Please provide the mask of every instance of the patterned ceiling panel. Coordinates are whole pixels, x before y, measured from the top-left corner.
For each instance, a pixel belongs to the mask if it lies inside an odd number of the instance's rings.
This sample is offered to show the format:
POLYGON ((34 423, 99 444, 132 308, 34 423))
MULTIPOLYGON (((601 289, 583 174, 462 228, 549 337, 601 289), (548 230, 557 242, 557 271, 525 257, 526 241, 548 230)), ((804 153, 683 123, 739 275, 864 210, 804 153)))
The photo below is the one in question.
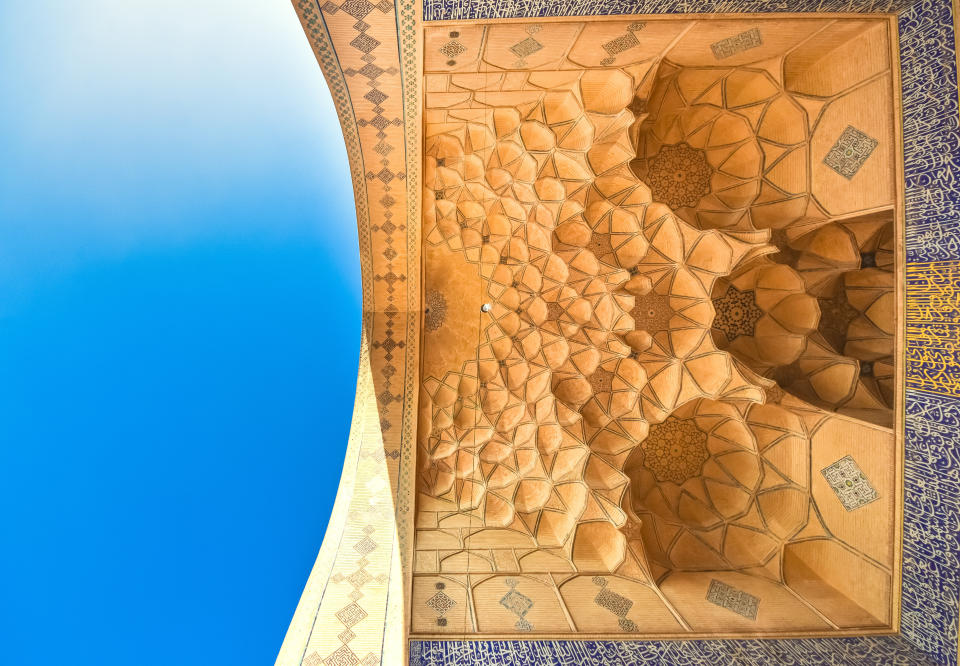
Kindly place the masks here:
MULTIPOLYGON (((579 67, 565 55, 583 43, 587 24, 524 22, 487 25, 476 73, 431 73, 425 104, 424 199, 425 287, 454 308, 424 336, 412 634, 610 635, 817 632, 890 627, 897 595, 892 589, 898 466, 894 436, 897 226, 889 20, 695 20, 651 19, 645 22, 594 21, 588 39, 620 54, 642 44, 634 35, 654 26, 665 47, 593 68, 579 67), (878 136, 868 151, 859 151, 833 119, 842 116, 878 136), (858 68, 836 66, 853 48, 861 53, 858 68), (825 136, 845 142, 830 164, 825 136), (439 584, 456 606, 431 604, 439 584)), ((451 37, 461 26, 429 27, 425 31, 451 37)), ((426 54, 426 69, 443 55, 426 54)))
MULTIPOLYGON (((510 634, 575 625, 594 635, 630 632, 658 623, 667 634, 676 615, 656 616, 658 600, 610 570, 610 551, 581 548, 558 557, 596 562, 590 575, 567 578, 563 593, 590 601, 551 616, 549 583, 542 591, 528 577, 495 575, 465 588, 463 573, 411 587, 415 570, 428 560, 414 551, 417 428, 429 429, 434 413, 417 396, 422 375, 450 365, 458 353, 426 354, 421 371, 420 334, 478 341, 480 292, 455 291, 465 268, 427 289, 421 306, 422 213, 441 201, 422 175, 424 141, 488 120, 498 107, 528 105, 538 91, 579 84, 578 69, 615 68, 655 89, 680 91, 681 104, 629 112, 648 114, 624 144, 636 152, 629 170, 672 203, 678 224, 742 234, 757 227, 770 229, 774 251, 763 260, 773 265, 720 275, 708 295, 716 314, 710 333, 714 346, 743 366, 745 375, 774 382, 762 400, 797 401, 882 426, 897 420, 897 362, 887 359, 897 331, 884 327, 889 284, 863 276, 889 273, 896 256, 876 169, 894 156, 896 136, 902 132, 906 211, 904 542, 899 636, 719 641, 453 641, 476 630, 454 631, 450 639, 409 642, 409 663, 957 663, 959 464, 953 443, 960 425, 960 213, 957 206, 958 94, 952 8, 949 0, 819 2, 809 7, 777 0, 424 0, 422 19, 454 21, 443 25, 420 24, 421 6, 365 0, 293 1, 336 101, 355 183, 366 321, 352 434, 336 508, 277 664, 401 664, 408 657, 407 628, 421 604, 449 627, 469 627, 474 594, 491 599, 481 607, 484 627, 511 626, 510 634), (757 174, 714 161, 681 119, 678 142, 656 115, 680 117, 699 102, 688 98, 688 82, 656 66, 664 50, 683 72, 696 67, 697 52, 710 51, 711 66, 735 70, 766 56, 765 49, 793 49, 790 94, 810 122, 804 140, 745 138, 757 142, 764 165, 757 174), (722 36, 693 22, 630 16, 610 22, 481 24, 476 19, 699 12, 865 11, 899 13, 900 69, 884 83, 882 71, 850 71, 849 66, 828 75, 804 76, 819 54, 804 51, 804 33, 825 18, 771 36, 759 27, 732 23, 722 36), (816 323, 778 318, 776 302, 760 297, 767 270, 805 284, 802 295, 815 299, 816 323), (848 74, 881 87, 902 84, 902 128, 869 125, 870 86, 847 82, 848 74), (805 340, 807 351, 786 363, 791 349, 765 346, 757 335, 765 316, 805 340), (802 232, 764 222, 763 205, 806 206, 799 216, 827 221, 802 232), (810 381, 812 366, 837 374, 852 361, 858 369, 845 394, 810 381), (861 200, 831 197, 842 181, 868 183, 861 200), (679 160, 691 177, 681 188, 668 177, 679 160), (729 196, 759 186, 753 199, 729 196)), ((844 544, 857 534, 843 526, 845 518, 891 506, 882 469, 870 455, 850 450, 812 461, 806 482, 817 503, 836 508, 817 521, 844 544)), ((641 465, 658 484, 700 476, 716 454, 703 455, 697 406, 662 421, 671 437, 652 437, 641 465), (679 450, 656 443, 680 440, 679 450)), ((701 575, 693 584, 703 595, 698 607, 721 613, 730 627, 762 621, 769 604, 739 571, 701 575)), ((612 407, 601 397, 625 395, 619 365, 584 375, 599 416, 612 407)), ((587 223, 587 251, 622 261, 619 239, 587 223)), ((787 560, 807 563, 846 557, 850 547, 871 554, 870 543, 844 547, 843 553, 793 547, 787 560)), ((657 314, 656 293, 635 296, 627 317, 657 314)), ((543 490, 535 483, 511 497, 524 508, 538 507, 543 490)), ((719 114, 741 114, 727 82, 720 89, 719 114)), ((458 547, 437 544, 434 558, 456 568, 458 547)), ((546 312, 562 323, 571 309, 545 300, 546 312)), ((620 87, 599 86, 600 99, 615 105, 620 87)), ((593 499, 615 524, 614 501, 593 499)), ((589 158, 565 166, 595 170, 589 158)), ((509 156, 499 154, 504 171, 512 170, 509 156)), ((675 545, 656 557, 672 561, 675 545)), ((571 179, 558 178, 566 196, 571 179)))

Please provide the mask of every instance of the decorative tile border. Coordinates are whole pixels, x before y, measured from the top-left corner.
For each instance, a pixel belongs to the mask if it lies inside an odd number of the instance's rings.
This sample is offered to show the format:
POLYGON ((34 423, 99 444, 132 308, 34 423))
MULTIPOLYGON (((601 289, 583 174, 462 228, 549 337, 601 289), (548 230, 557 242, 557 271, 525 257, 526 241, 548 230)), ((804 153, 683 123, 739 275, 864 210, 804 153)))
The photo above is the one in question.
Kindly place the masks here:
POLYGON ((571 0, 567 1, 547 0, 423 0, 423 21, 549 17, 554 16, 626 15, 633 14, 695 14, 797 12, 808 11, 820 12, 895 13, 909 6, 912 0, 865 0, 854 2, 847 0, 800 0, 794 3, 781 0, 571 0))
POLYGON ((940 663, 957 665, 960 532, 957 527, 960 510, 960 453, 956 445, 960 416, 960 355, 955 342, 960 339, 960 311, 957 282, 950 277, 960 274, 960 177, 958 96, 953 7, 948 0, 922 0, 900 13, 901 52, 907 228, 907 308, 906 419, 904 475, 904 520, 901 614, 901 634, 940 663), (952 353, 941 353, 945 341, 953 341, 952 353), (925 340, 932 342, 924 351, 925 340))
POLYGON ((417 641, 411 643, 409 666, 456 666, 473 665, 494 666, 636 666, 640 664, 655 664, 659 666, 691 666, 697 664, 735 664, 739 666, 809 666, 813 664, 874 664, 878 666, 919 666, 932 663, 923 654, 899 636, 885 636, 810 640, 716 640, 694 641, 417 641))
POLYGON ((418 5, 412 0, 292 0, 330 89, 344 133, 357 207, 364 313, 364 333, 353 427, 337 499, 323 544, 277 659, 277 665, 360 664, 364 666, 400 663, 405 660, 405 594, 409 587, 412 554, 413 444, 417 409, 420 323, 420 125, 418 58, 418 5))

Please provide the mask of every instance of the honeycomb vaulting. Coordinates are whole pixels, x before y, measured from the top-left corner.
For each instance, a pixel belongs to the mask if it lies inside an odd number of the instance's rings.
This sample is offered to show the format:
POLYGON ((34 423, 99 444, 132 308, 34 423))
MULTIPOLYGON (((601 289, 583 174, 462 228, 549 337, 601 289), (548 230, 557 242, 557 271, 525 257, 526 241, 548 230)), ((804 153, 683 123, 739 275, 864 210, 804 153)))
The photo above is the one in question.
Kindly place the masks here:
POLYGON ((640 634, 820 632, 888 627, 892 618, 896 459, 894 434, 896 302, 892 116, 887 28, 883 21, 725 21, 705 25, 666 19, 652 22, 536 23, 432 27, 426 31, 423 192, 425 284, 412 623, 413 633, 640 634), (845 39, 866 43, 868 61, 858 72, 836 71, 845 39))

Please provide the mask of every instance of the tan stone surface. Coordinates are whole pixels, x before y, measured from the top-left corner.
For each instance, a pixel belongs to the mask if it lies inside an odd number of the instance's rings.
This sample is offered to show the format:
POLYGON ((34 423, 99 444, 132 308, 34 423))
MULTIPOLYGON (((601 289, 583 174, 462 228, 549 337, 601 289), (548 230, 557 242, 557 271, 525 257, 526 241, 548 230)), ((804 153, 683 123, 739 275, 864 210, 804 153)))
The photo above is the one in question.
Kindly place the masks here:
POLYGON ((341 487, 324 543, 276 663, 403 663, 409 634, 516 637, 750 635, 868 631, 889 626, 896 604, 895 551, 899 450, 894 433, 899 236, 889 22, 877 19, 603 19, 419 25, 414 3, 294 2, 331 89, 344 131, 357 203, 365 319, 357 402, 341 487), (867 581, 855 589, 839 576, 836 561, 867 581))
MULTIPOLYGON (((426 290, 446 289, 477 336, 425 337, 418 450, 419 487, 416 591, 431 584, 430 571, 459 577, 470 589, 470 631, 487 635, 641 634, 814 632, 880 626, 891 618, 896 454, 892 423, 895 331, 893 109, 886 21, 782 20, 515 23, 427 27, 423 223, 426 290), (831 166, 823 163, 847 122, 878 143, 857 166, 874 176, 842 174, 849 152, 831 166), (841 550, 852 566, 879 581, 856 591, 840 586, 807 544, 841 550), (824 472, 848 456, 858 465, 868 502, 834 491, 824 472), (759 613, 750 619, 707 600, 715 579, 730 600, 759 598, 759 613), (731 54, 715 42, 757 29, 758 43, 731 54), (466 41, 455 65, 439 53, 461 38, 466 41), (835 64, 861 48, 865 61, 835 64), (848 99, 870 94, 851 114, 848 99)), ((465 632, 417 607, 411 630, 419 635, 465 632)), ((469 325, 455 319, 451 332, 469 325)))

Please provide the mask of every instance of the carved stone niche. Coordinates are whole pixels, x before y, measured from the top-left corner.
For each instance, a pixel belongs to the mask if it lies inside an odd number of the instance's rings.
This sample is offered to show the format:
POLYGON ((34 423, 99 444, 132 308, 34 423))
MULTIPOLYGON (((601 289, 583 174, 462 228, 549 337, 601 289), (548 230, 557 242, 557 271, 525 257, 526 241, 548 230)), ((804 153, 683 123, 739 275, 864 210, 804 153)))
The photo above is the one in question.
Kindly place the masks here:
POLYGON ((893 416, 897 407, 899 220, 890 24, 886 19, 754 18, 742 19, 604 19, 426 26, 424 38, 423 245, 426 315, 421 373, 412 634, 677 636, 863 633, 889 630, 897 602, 895 565, 899 456, 893 416))

